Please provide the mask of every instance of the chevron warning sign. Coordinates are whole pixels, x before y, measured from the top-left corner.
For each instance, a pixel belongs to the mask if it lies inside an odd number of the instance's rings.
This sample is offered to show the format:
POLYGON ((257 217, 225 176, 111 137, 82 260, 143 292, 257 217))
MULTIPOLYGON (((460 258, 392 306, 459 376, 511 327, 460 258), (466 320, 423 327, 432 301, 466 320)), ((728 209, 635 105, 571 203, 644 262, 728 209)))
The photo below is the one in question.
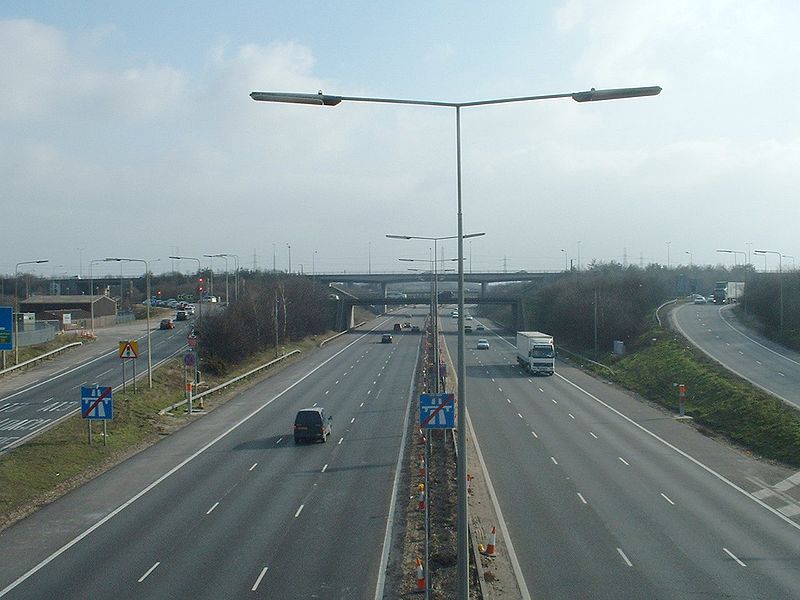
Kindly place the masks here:
POLYGON ((134 358, 138 358, 139 351, 138 346, 138 340, 120 340, 119 343, 119 356, 121 359, 134 358))

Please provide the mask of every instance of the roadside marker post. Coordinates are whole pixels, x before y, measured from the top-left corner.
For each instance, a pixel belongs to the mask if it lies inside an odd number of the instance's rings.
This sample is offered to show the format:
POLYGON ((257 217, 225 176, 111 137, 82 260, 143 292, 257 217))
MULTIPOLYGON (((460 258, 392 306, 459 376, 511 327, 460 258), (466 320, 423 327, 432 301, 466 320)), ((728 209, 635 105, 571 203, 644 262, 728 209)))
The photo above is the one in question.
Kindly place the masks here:
POLYGON ((686 387, 685 384, 679 384, 678 388, 679 392, 679 413, 680 417, 684 417, 685 415, 686 387))

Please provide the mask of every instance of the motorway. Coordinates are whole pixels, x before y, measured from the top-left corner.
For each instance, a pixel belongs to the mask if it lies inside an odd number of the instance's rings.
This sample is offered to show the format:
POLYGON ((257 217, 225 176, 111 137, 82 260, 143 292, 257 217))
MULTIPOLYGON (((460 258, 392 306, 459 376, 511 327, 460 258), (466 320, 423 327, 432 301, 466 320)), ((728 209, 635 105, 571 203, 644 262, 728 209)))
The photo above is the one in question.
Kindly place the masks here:
POLYGON ((732 306, 683 304, 671 311, 670 318, 677 329, 693 344, 727 369, 787 403, 800 409, 800 353, 789 350, 745 328, 738 320, 732 306))
POLYGON ((381 337, 398 318, 375 321, 373 330, 348 333, 246 390, 208 414, 0 534, 0 596, 11 598, 271 598, 381 598, 400 456, 404 443, 414 369, 419 356, 421 336, 409 333, 394 335, 394 344, 380 344, 381 337), (321 405, 333 419, 333 433, 326 443, 293 445, 292 424, 297 409, 321 405))
MULTIPOLYGON (((660 411, 559 361, 554 377, 529 377, 516 364, 514 339, 489 331, 467 335, 466 361, 469 418, 502 513, 499 525, 500 537, 511 542, 529 597, 554 599, 750 598, 777 599, 800 598, 800 525, 747 492, 733 479, 747 469, 746 457, 712 441, 660 411), (489 338, 490 350, 475 350, 478 337, 489 338)), ((450 356, 456 356, 455 319, 443 317, 450 356)))
MULTIPOLYGON (((0 382, 0 453, 23 443, 80 408, 80 387, 95 384, 114 387, 122 384, 122 371, 118 351, 117 340, 110 341, 108 335, 104 335, 95 342, 87 344, 80 363, 75 365, 73 350, 18 375, 6 375, 0 382)), ((152 360, 154 365, 174 355, 186 346, 186 339, 191 327, 191 321, 177 323, 174 329, 161 331, 157 329, 151 332, 152 360)), ((137 381, 137 386, 147 385, 147 347, 146 334, 137 333, 130 339, 138 339, 140 356, 137 360, 137 376, 145 375, 145 379, 137 381)), ((125 376, 130 385, 133 366, 128 363, 125 376)), ((108 330, 130 332, 132 327, 122 327, 108 330)))

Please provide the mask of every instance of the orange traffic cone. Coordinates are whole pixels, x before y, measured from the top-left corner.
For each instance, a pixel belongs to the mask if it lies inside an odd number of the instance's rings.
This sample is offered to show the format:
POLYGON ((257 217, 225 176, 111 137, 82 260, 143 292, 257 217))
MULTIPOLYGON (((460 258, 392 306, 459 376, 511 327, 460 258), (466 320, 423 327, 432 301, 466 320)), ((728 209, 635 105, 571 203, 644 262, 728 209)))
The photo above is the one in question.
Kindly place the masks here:
POLYGON ((420 490, 418 500, 418 510, 423 511, 425 510, 425 494, 424 490, 420 490))
POLYGON ((416 572, 417 586, 417 590, 426 590, 426 583, 424 571, 420 558, 416 558, 416 572))
POLYGON ((424 477, 425 475, 426 468, 424 456, 420 456, 419 466, 419 470, 420 476, 424 477))
POLYGON ((496 528, 493 526, 490 533, 484 554, 488 556, 496 556, 496 528))

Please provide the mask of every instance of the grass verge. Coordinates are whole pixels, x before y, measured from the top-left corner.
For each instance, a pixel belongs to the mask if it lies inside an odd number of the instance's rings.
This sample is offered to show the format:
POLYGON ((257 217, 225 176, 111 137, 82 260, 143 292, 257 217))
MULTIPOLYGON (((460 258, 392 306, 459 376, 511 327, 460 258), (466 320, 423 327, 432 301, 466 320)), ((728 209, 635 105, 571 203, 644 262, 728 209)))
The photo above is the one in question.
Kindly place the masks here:
MULTIPOLYGON (((137 382, 138 394, 114 392, 114 417, 107 425, 107 445, 103 446, 102 424, 93 423, 93 446, 88 445, 86 422, 76 413, 30 441, 0 457, 0 531, 6 527, 82 484, 190 422, 184 413, 159 416, 159 410, 183 399, 183 369, 181 357, 176 357, 153 373, 153 389, 148 389, 146 379, 137 382)), ((286 365, 280 363, 205 399, 205 407, 208 411, 232 398, 237 392, 271 375, 286 365)), ((218 385, 274 358, 274 350, 269 350, 253 357, 223 377, 206 379, 210 386, 218 385)), ((284 352, 298 349, 306 353, 312 351, 325 336, 320 334, 286 346, 284 352)))
POLYGON ((587 363, 583 367, 677 413, 679 409, 677 388, 672 384, 685 384, 687 388, 685 412, 708 433, 720 435, 734 444, 768 459, 775 460, 795 467, 800 466, 800 412, 731 373, 696 349, 678 334, 663 329, 653 329, 642 336, 624 357, 605 357, 602 361, 614 370, 614 374, 587 363))

